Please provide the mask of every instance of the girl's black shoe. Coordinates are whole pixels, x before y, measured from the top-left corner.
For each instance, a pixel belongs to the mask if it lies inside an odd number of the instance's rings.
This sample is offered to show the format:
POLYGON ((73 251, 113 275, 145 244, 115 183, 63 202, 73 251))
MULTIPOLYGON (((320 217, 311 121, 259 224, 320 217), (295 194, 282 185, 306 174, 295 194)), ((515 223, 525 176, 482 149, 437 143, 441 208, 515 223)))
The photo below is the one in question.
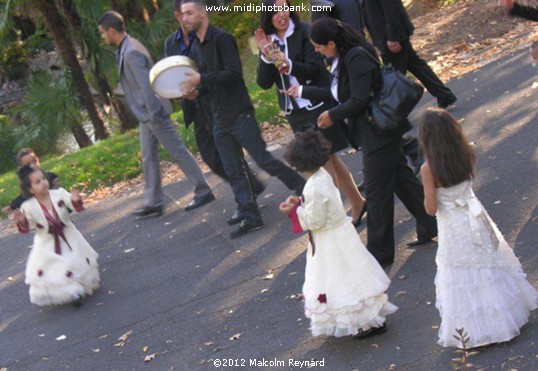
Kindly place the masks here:
POLYGON ((381 334, 387 331, 387 327, 385 323, 382 326, 378 327, 371 327, 370 329, 366 330, 359 329, 359 332, 353 337, 361 339, 381 334))

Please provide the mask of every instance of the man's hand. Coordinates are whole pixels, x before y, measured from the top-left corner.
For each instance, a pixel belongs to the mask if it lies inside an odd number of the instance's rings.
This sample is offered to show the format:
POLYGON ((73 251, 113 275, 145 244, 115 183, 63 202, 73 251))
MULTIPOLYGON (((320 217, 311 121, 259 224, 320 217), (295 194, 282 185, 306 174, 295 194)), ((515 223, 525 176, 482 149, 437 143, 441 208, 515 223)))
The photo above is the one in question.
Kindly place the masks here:
POLYGON ((197 96, 196 88, 200 85, 201 77, 200 73, 193 71, 185 71, 186 80, 180 83, 179 89, 184 95, 188 99, 192 99, 197 96), (193 95, 191 94, 195 94, 193 98, 188 97, 193 95))
POLYGON ((401 51, 401 44, 397 41, 387 41, 387 45, 391 53, 397 53, 401 51))

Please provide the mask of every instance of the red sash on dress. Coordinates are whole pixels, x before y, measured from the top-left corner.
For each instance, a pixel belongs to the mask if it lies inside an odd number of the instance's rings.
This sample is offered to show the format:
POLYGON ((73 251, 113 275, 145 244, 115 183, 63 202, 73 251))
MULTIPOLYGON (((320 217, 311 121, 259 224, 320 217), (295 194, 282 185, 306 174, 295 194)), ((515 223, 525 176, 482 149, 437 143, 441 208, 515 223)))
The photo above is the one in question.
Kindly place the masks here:
POLYGON ((49 225, 49 229, 48 232, 54 236, 55 244, 55 254, 62 255, 61 248, 60 239, 61 237, 71 250, 72 249, 65 236, 63 232, 65 225, 60 219, 58 214, 53 205, 52 206, 53 215, 51 215, 44 205, 38 202, 40 206, 44 213, 46 219, 49 225))

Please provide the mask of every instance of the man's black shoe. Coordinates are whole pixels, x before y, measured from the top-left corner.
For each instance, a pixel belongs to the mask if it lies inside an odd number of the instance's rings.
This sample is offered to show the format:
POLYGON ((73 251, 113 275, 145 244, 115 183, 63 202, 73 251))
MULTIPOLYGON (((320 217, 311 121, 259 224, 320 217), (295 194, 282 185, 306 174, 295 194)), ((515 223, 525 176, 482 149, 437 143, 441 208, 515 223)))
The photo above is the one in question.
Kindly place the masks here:
POLYGON ((163 215, 163 207, 161 206, 157 206, 153 207, 149 206, 146 206, 136 210, 131 214, 137 217, 148 217, 153 216, 157 217, 163 215))
POLYGON ((366 338, 380 334, 381 334, 387 331, 387 327, 385 323, 382 326, 378 327, 371 327, 370 329, 366 330, 359 329, 359 332, 353 337, 361 339, 366 338))
POLYGON ((240 237, 248 233, 262 228, 264 224, 261 220, 252 224, 251 223, 247 223, 246 220, 243 220, 240 225, 235 231, 230 233, 230 238, 233 239, 240 237))
POLYGON ((449 106, 453 104, 457 101, 457 97, 453 94, 448 95, 448 96, 438 99, 438 107, 444 109, 448 108, 449 106))
POLYGON ((189 211, 195 209, 215 200, 216 199, 212 192, 208 194, 200 197, 196 196, 193 199, 184 209, 185 211, 189 211))
POLYGON ((433 242, 433 238, 437 237, 437 233, 433 235, 421 238, 418 238, 417 240, 407 243, 406 245, 411 247, 416 246, 418 246, 432 242, 433 242))
POLYGON ((230 225, 234 225, 241 222, 244 218, 244 217, 240 215, 240 213, 238 209, 236 209, 233 215, 228 219, 227 224, 230 225))

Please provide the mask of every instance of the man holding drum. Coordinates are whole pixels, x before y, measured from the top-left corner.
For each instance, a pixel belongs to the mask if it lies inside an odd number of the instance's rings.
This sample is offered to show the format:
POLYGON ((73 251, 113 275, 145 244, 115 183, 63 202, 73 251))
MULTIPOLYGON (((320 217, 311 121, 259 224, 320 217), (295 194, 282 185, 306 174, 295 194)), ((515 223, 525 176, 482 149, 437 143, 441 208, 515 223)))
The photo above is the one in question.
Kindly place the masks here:
POLYGON ((182 86, 187 93, 186 97, 190 99, 207 94, 211 104, 214 139, 226 172, 229 177, 233 192, 243 219, 238 229, 230 234, 230 238, 236 238, 263 227, 263 223, 256 199, 249 186, 241 161, 243 147, 247 150, 259 166, 270 174, 277 177, 290 189, 300 195, 306 181, 292 169, 273 157, 267 150, 255 118, 254 109, 244 82, 240 57, 236 41, 231 34, 209 24, 205 1, 201 0, 183 0, 181 7, 183 25, 188 32, 196 32, 196 37, 191 49, 191 54, 198 66, 200 72, 192 72, 182 86))
MULTIPOLYGON (((212 131, 212 124, 211 119, 212 115, 210 107, 211 103, 207 96, 192 100, 182 99, 181 102, 186 128, 194 121, 194 133, 196 141, 201 157, 214 173, 229 182, 229 178, 225 171, 223 164, 215 144, 212 131)), ((195 33, 186 31, 181 22, 181 4, 182 0, 174 0, 174 14, 179 24, 178 29, 166 38, 164 45, 164 51, 165 57, 175 56, 180 55, 189 57, 191 44, 196 36, 195 33)), ((243 159, 243 167, 248 177, 251 188, 255 196, 259 195, 265 188, 264 184, 255 177, 244 158, 243 159)), ((243 218, 239 210, 236 210, 227 222, 230 226, 241 222, 243 218)))
POLYGON ((157 97, 151 87, 149 79, 149 72, 153 64, 152 58, 146 48, 137 40, 129 36, 125 29, 123 17, 115 11, 108 11, 99 18, 97 22, 102 38, 108 43, 117 46, 116 55, 120 77, 120 83, 124 91, 128 105, 140 123, 140 139, 142 154, 143 169, 145 181, 144 193, 145 205, 132 214, 138 217, 159 216, 163 214, 164 194, 162 190, 159 163, 158 146, 160 142, 172 158, 179 166, 188 181, 195 187, 193 200, 185 207, 186 211, 194 209, 214 200, 215 198, 207 182, 196 161, 183 142, 174 127, 170 118, 172 107, 169 101, 157 97))

